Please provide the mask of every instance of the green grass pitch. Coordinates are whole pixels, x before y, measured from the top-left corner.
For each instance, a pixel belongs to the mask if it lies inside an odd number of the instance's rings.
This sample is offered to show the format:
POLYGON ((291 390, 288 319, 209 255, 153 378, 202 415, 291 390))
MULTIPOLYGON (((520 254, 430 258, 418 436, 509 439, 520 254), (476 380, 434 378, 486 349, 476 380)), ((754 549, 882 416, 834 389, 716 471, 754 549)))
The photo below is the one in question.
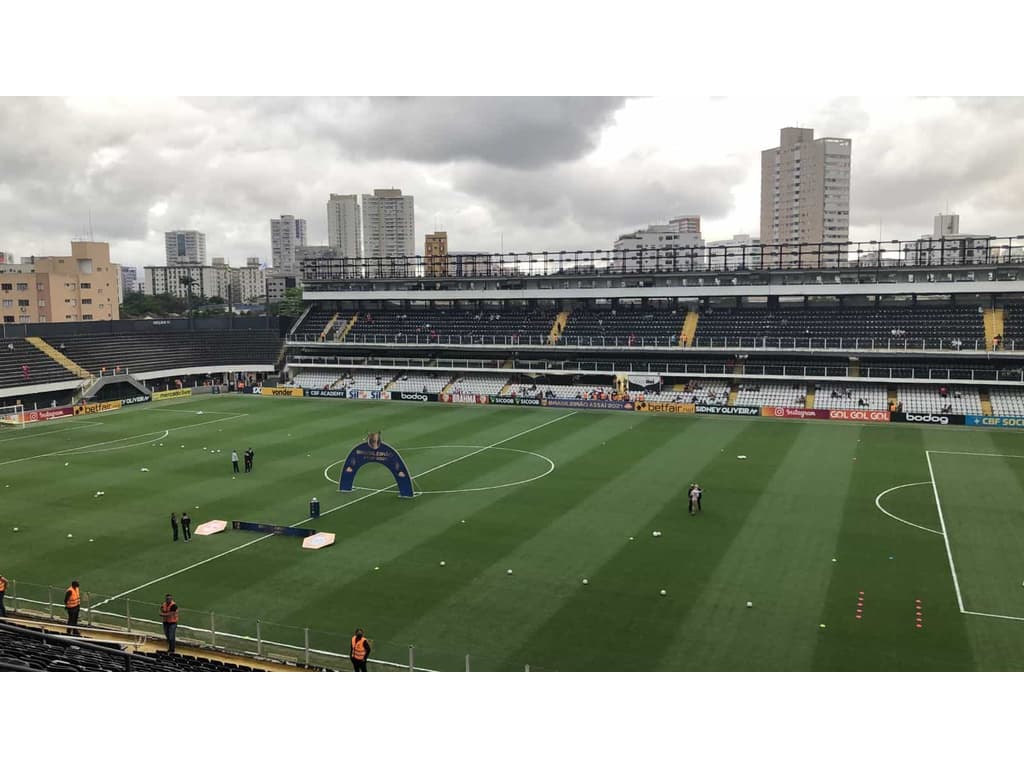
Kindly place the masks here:
MULTIPOLYGON (((346 654, 352 628, 362 625, 375 645, 374 658, 407 663, 412 644, 416 666, 436 670, 480 670, 784 670, 1018 670, 1024 668, 1024 445, 1013 431, 618 413, 358 401, 289 400, 228 395, 182 400, 0 432, 0 572, 16 582, 17 597, 45 603, 48 584, 56 602, 72 577, 80 580, 96 611, 153 621, 164 592, 173 591, 196 638, 231 637, 234 647, 252 648, 258 618, 260 639, 312 648, 346 654), (423 494, 406 501, 387 491, 337 492, 338 465, 351 447, 375 429, 402 452, 423 494), (234 531, 172 543, 168 516, 190 510, 195 526, 210 518, 308 526, 338 534, 336 546, 303 552, 299 539, 234 531), (255 449, 255 472, 232 477, 229 454, 255 449), (703 514, 689 517, 684 496, 691 480, 705 487, 703 514), (305 523, 308 499, 315 494, 327 515, 305 523)), ((361 469, 356 484, 367 489, 388 488, 391 478, 381 467, 361 469)))

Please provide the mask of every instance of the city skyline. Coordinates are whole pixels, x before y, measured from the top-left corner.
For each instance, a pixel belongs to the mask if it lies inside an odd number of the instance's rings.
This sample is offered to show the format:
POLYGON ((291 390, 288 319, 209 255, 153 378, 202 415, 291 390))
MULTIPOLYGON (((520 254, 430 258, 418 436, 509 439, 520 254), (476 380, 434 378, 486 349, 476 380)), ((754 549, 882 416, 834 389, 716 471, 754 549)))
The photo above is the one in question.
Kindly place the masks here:
POLYGON ((911 239, 929 232, 936 213, 959 213, 970 232, 1005 236, 1021 232, 1024 167, 1015 148, 1024 137, 1024 98, 906 98, 890 97, 779 101, 739 98, 613 98, 211 99, 109 100, 98 99, 0 98, 0 163, 7 169, 5 206, 0 207, 0 250, 25 258, 60 253, 68 240, 87 234, 108 242, 118 263, 140 266, 164 264, 164 232, 193 229, 207 233, 207 253, 239 266, 252 256, 266 257, 266 222, 284 210, 309 221, 308 244, 329 243, 324 201, 339 190, 365 194, 376 187, 398 187, 416 198, 415 232, 446 230, 452 249, 495 252, 605 249, 620 235, 691 211, 700 215, 706 240, 726 239, 738 232, 760 237, 760 154, 786 125, 813 128, 816 136, 846 136, 857 144, 851 178, 850 239, 911 239), (234 127, 240 114, 267 126, 266 135, 249 137, 234 127), (193 184, 197 166, 207 175, 203 185, 193 184), (689 122, 674 119, 692 112, 700 118, 689 122), (141 130, 160 118, 161 129, 141 130), (31 151, 45 141, 50 153, 31 151))

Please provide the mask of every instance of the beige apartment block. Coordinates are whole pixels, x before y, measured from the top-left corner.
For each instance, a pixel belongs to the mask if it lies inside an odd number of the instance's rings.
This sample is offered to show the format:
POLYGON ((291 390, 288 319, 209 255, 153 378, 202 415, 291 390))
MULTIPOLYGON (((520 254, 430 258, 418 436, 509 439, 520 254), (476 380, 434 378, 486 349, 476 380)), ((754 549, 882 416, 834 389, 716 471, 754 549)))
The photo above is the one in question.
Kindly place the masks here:
POLYGON ((424 264, 425 276, 430 277, 443 277, 448 276, 448 244, 446 232, 443 231, 425 235, 424 264))
POLYGON ((109 243, 77 241, 71 243, 71 256, 34 258, 14 266, 12 271, 0 270, 0 323, 30 323, 111 320, 119 320, 118 288, 119 266, 110 262, 109 243))
POLYGON ((766 266, 817 266, 819 249, 826 254, 822 264, 834 264, 839 257, 845 258, 845 244, 849 239, 851 140, 844 138, 815 138, 813 129, 788 127, 781 129, 780 146, 762 151, 761 196, 761 241, 766 245, 783 246, 773 251, 766 251, 766 266))

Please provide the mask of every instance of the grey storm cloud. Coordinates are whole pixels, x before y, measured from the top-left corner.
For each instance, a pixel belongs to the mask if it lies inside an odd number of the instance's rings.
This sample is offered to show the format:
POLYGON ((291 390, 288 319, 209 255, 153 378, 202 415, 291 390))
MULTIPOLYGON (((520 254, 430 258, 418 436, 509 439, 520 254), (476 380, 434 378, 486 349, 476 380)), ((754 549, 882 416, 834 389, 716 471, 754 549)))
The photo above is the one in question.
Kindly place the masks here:
POLYGON ((370 97, 365 98, 295 99, 194 99, 193 103, 214 111, 246 116, 265 130, 273 126, 289 125, 296 135, 326 140, 352 159, 385 158, 427 163, 478 161, 503 167, 534 168, 584 157, 597 146, 601 131, 626 100, 618 97, 370 97))

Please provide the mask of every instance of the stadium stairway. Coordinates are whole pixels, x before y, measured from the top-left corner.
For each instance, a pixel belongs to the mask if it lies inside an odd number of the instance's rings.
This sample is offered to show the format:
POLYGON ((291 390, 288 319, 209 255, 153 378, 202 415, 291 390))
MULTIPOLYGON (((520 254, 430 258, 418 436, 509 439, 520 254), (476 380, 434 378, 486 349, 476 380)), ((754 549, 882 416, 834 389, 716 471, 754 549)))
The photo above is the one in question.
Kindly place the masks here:
POLYGON ((897 388, 894 386, 890 385, 887 390, 887 401, 890 406, 895 405, 899 400, 897 388))
POLYGON ((989 389, 979 389, 979 398, 981 406, 982 414, 988 416, 993 415, 993 411, 989 389))
POLYGON ((685 319, 679 338, 679 346, 683 346, 688 347, 692 346, 697 328, 699 317, 698 313, 693 311, 689 311, 685 319))
POLYGON ((548 345, 556 345, 561 334, 565 328, 572 310, 564 310, 557 314, 548 336, 548 345))
POLYGON ((733 382, 730 388, 727 401, 727 405, 731 406, 735 405, 737 399, 739 394, 739 386, 738 382, 733 382))
POLYGON ((808 385, 808 390, 805 396, 805 409, 813 409, 815 400, 815 391, 813 385, 808 385))
POLYGON ((1004 309, 986 309, 984 313, 984 324, 986 340, 986 349, 991 351, 994 347, 994 338, 997 336, 1002 336, 1004 332, 1004 309))
POLYGON ((93 378, 91 374, 84 368, 53 347, 40 337, 26 337, 25 340, 67 370, 78 377, 87 380, 93 378))
POLYGON ((850 358, 848 362, 849 362, 848 369, 850 377, 860 377, 859 359, 855 358, 850 358))
POLYGON ((329 335, 331 330, 339 317, 339 313, 336 312, 327 322, 322 330, 320 334, 320 340, 326 340, 329 335))
POLYGON ((336 341, 343 341, 358 320, 359 315, 356 312, 347 322, 343 328, 338 333, 336 337, 336 341))

